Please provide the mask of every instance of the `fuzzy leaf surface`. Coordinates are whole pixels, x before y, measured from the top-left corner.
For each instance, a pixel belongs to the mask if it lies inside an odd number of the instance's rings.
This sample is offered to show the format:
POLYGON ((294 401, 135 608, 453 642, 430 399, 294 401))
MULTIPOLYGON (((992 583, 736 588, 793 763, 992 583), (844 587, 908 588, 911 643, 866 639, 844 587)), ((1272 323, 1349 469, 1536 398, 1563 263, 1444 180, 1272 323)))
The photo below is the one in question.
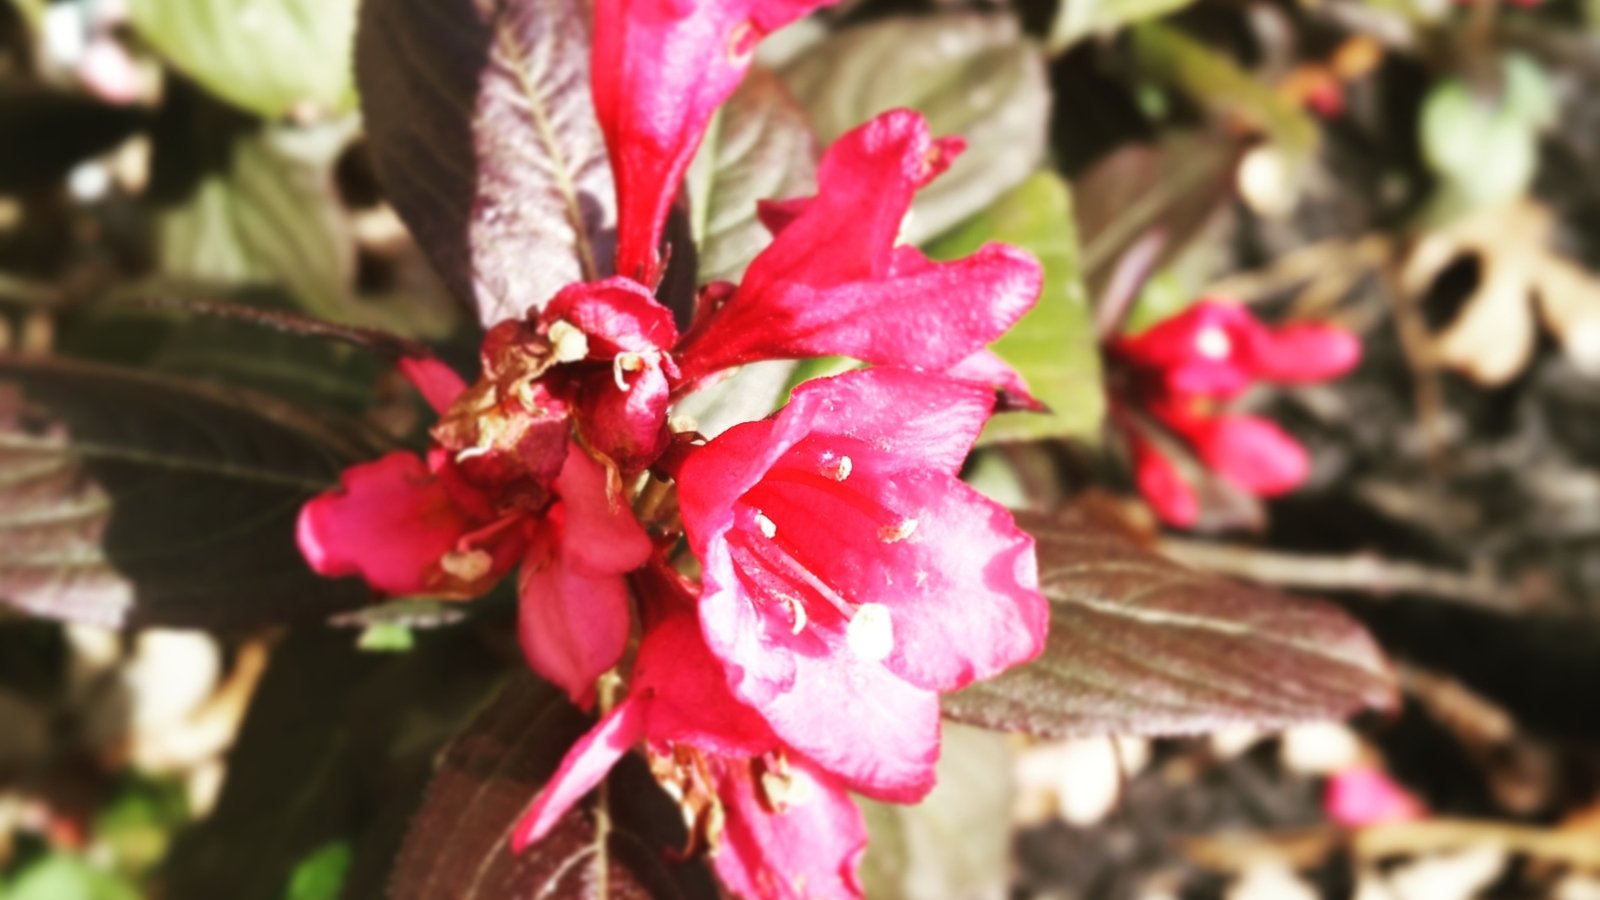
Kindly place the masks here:
POLYGON ((1189 570, 1150 552, 1112 528, 1078 513, 1059 519, 1018 512, 1018 523, 1037 538, 1042 589, 1051 604, 1052 617, 1046 649, 1036 661, 946 698, 945 712, 958 721, 1049 737, 1190 734, 1241 723, 1271 729, 1308 721, 1342 718, 1365 708, 1386 708, 1395 704, 1395 683, 1376 644, 1355 620, 1327 602, 1293 597, 1189 570))
POLYGON ((368 592, 352 582, 321 579, 305 566, 294 543, 294 524, 301 502, 337 481, 341 468, 373 451, 264 395, 215 391, 112 367, 0 357, 0 601, 37 616, 112 627, 153 625, 204 628, 245 628, 331 613, 365 603, 368 592))
POLYGON ((604 141, 594 114, 588 82, 589 10, 582 0, 479 1, 470 0, 372 0, 363 4, 357 36, 356 71, 376 172, 387 194, 453 293, 487 326, 540 307, 564 284, 610 274, 616 203, 604 141))
POLYGON ((392 900, 528 900, 545 897, 602 898, 714 898, 719 896, 707 870, 697 862, 676 863, 667 858, 667 848, 682 848, 685 835, 676 808, 654 784, 641 760, 628 756, 610 777, 609 836, 603 843, 594 804, 580 805, 569 812, 548 836, 518 856, 511 852, 509 838, 515 822, 559 764, 568 747, 589 727, 590 720, 567 702, 560 691, 527 675, 518 675, 445 750, 431 786, 411 826, 390 879, 392 900))

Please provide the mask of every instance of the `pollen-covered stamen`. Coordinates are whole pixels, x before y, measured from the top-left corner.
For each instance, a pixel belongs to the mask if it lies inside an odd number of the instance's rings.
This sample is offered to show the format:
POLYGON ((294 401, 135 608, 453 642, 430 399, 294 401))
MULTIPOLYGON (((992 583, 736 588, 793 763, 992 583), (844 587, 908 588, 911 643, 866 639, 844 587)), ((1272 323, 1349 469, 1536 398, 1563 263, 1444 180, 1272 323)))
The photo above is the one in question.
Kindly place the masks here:
POLYGON ((758 510, 754 512, 754 520, 759 530, 765 538, 771 539, 776 536, 776 524, 768 517, 763 513, 758 510))
POLYGON ((1195 349, 1200 355, 1209 359, 1220 361, 1226 359, 1231 355, 1233 347, 1231 339, 1225 330, 1219 327, 1212 326, 1204 328, 1195 336, 1195 349))
POLYGON ((474 582, 488 574, 493 564, 493 557, 486 551, 476 548, 461 550, 453 550, 445 554, 440 560, 440 567, 446 574, 465 582, 474 582))
POLYGON ((546 338, 551 344, 553 360, 557 363, 570 363, 585 359, 589 354, 588 337, 581 329, 565 320, 558 320, 550 325, 546 333, 546 338))
POLYGON ((878 531, 878 538, 886 543, 896 543, 910 537, 915 532, 919 521, 908 517, 893 525, 880 527, 878 531))
POLYGON ((727 51, 729 61, 736 66, 747 65, 752 59, 762 36, 760 31, 753 22, 746 21, 738 24, 729 33, 727 51))
POLYGON ((757 539, 745 529, 735 528, 728 533, 727 539, 739 576, 753 596, 767 601, 782 610, 784 620, 792 633, 799 634, 821 612, 830 613, 818 623, 831 622, 830 630, 838 628, 855 616, 855 606, 795 556, 794 549, 781 538, 757 539))
POLYGON ((842 455, 835 458, 825 459, 820 468, 821 474, 836 482, 843 482, 849 477, 853 469, 853 462, 849 456, 842 455))
POLYGON ((861 491, 843 486, 843 478, 782 464, 769 470, 764 481, 764 488, 784 484, 793 484, 821 491, 833 499, 844 503, 862 514, 879 529, 899 530, 909 521, 915 523, 912 518, 890 509, 861 491))
POLYGON ((863 603, 848 624, 846 631, 847 646, 856 657, 867 661, 878 662, 887 658, 893 651, 895 644, 891 614, 889 608, 881 604, 863 603))

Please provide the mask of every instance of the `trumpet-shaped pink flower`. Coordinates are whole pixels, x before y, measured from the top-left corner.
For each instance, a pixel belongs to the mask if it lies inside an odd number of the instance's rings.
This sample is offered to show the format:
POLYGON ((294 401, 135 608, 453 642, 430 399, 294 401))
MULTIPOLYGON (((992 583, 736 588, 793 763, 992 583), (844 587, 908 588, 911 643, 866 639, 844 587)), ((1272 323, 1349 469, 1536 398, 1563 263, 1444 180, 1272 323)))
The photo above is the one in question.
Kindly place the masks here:
POLYGON ((702 627, 711 650, 728 667, 735 696, 759 710, 782 740, 854 789, 888 801, 914 801, 931 788, 938 749, 939 691, 953 690, 1033 657, 1043 645, 1048 609, 1038 589, 1033 543, 1006 511, 961 483, 956 474, 993 407, 994 393, 984 387, 900 369, 874 368, 802 384, 784 409, 768 420, 735 426, 689 457, 679 475, 680 509, 690 545, 703 564, 702 627))
POLYGON ((1257 381, 1297 384, 1332 379, 1352 369, 1360 359, 1360 344, 1353 334, 1334 326, 1306 324, 1269 329, 1241 305, 1202 300, 1181 313, 1134 337, 1121 337, 1108 347, 1108 357, 1122 378, 1113 398, 1115 415, 1128 432, 1137 485, 1160 517, 1179 527, 1193 524, 1199 515, 1199 501, 1174 464, 1145 434, 1146 425, 1136 415, 1142 412, 1189 447, 1202 463, 1226 480, 1252 494, 1275 497, 1303 483, 1311 465, 1303 447, 1273 422, 1257 416, 1221 413, 1218 409, 1257 381))
POLYGON ((775 240, 752 261, 740 286, 712 285, 708 289, 709 306, 678 350, 684 380, 688 383, 722 369, 761 359, 846 355, 868 362, 942 372, 969 359, 1018 320, 1037 300, 1043 278, 1038 263, 1024 251, 994 243, 959 261, 935 262, 897 240, 915 192, 947 168, 964 145, 958 138, 931 139, 924 118, 909 109, 887 112, 841 137, 826 151, 818 172, 819 193, 811 199, 764 204, 760 213, 775 240))
MULTIPOLYGON (((629 748, 644 743, 658 778, 673 782, 693 831, 692 843, 706 848, 725 886, 738 896, 766 900, 861 896, 855 871, 867 840, 861 815, 841 786, 803 758, 785 749, 762 718, 729 694, 722 664, 708 652, 690 604, 675 603, 646 627, 628 697, 573 747, 516 828, 512 843, 519 850, 543 838, 572 806, 596 786, 629 748)), ((646 597, 645 603, 658 607, 660 597, 646 597)))
POLYGON ((384 594, 469 597, 485 591, 519 564, 519 635, 530 665, 584 706, 593 702, 595 678, 618 662, 626 646, 630 618, 624 575, 647 560, 651 544, 629 509, 609 493, 605 469, 581 448, 569 445, 564 407, 527 378, 518 345, 501 334, 487 345, 497 354, 485 360, 489 379, 469 390, 447 369, 432 361, 406 361, 400 368, 446 419, 437 430, 442 440, 426 459, 401 451, 345 471, 339 488, 307 501, 297 522, 297 541, 312 570, 328 576, 358 575, 384 594))
POLYGON ((618 197, 618 273, 650 285, 659 274, 658 248, 667 211, 715 109, 734 91, 751 63, 758 43, 768 33, 833 0, 596 0, 591 86, 598 118, 606 138, 618 197))

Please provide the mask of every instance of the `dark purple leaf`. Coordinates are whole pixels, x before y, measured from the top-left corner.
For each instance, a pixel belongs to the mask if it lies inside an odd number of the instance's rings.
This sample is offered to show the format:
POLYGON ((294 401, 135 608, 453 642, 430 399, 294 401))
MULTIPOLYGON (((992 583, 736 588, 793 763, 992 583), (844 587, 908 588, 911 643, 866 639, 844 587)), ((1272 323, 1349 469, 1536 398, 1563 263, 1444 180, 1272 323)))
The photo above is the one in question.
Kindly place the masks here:
POLYGON ((1395 685, 1383 656, 1362 627, 1337 607, 1321 601, 1293 597, 1185 569, 1145 549, 1113 529, 1076 515, 1059 520, 1019 513, 1019 523, 1037 537, 1042 585, 1053 609, 1047 646, 1040 659, 988 682, 978 684, 947 699, 946 714, 963 722, 1051 737, 1120 734, 1157 735, 1195 733, 1233 724, 1278 727, 1310 720, 1340 718, 1367 707, 1385 708, 1395 703, 1395 685))
POLYGON ((343 466, 375 453, 370 447, 263 395, 219 391, 115 368, 57 360, 0 359, 0 600, 34 615, 107 626, 157 625, 210 628, 250 627, 325 614, 359 605, 369 598, 364 587, 314 576, 299 556, 293 534, 299 504, 336 481, 343 466))
POLYGON ((545 839, 518 856, 510 852, 509 839, 513 826, 574 741, 589 727, 590 720, 570 705, 557 690, 527 675, 517 677, 447 748, 419 813, 414 819, 391 877, 390 900, 523 900, 527 898, 716 898, 717 890, 702 864, 669 860, 671 849, 684 847, 685 833, 675 805, 657 788, 640 759, 628 757, 611 776, 609 790, 609 838, 602 847, 597 837, 595 803, 572 810, 545 839))
POLYGON ((371 0, 363 4, 357 34, 357 79, 376 172, 387 193, 451 289, 489 325, 539 307, 563 285, 609 273, 615 214, 611 174, 588 88, 589 12, 582 0, 371 0))

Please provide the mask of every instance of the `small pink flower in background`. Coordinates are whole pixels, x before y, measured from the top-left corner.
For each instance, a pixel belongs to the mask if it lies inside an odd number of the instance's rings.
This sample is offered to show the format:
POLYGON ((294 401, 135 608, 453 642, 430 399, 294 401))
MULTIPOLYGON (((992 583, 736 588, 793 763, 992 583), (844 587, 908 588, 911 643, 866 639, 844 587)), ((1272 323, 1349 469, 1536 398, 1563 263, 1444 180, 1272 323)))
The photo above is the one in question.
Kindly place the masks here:
POLYGON ((619 221, 617 272, 651 286, 660 274, 657 249, 668 210, 713 113, 738 85, 752 61, 758 43, 764 36, 833 0, 596 0, 591 86, 599 122, 606 137, 616 185, 619 221))
POLYGON ((1425 806, 1378 767, 1357 766, 1336 773, 1330 777, 1326 785, 1323 804, 1325 815, 1336 824, 1346 827, 1357 828, 1381 824, 1422 820, 1428 816, 1425 806))
POLYGON ((1034 657, 1042 647, 1049 613, 1038 588, 1032 538, 1018 528, 1009 513, 963 484, 956 474, 993 408, 995 394, 987 388, 906 370, 875 368, 802 384, 786 407, 770 419, 733 427, 688 458, 679 476, 680 507, 690 546, 703 564, 700 621, 711 652, 729 668, 732 693, 761 712, 780 738, 855 790, 886 800, 914 801, 932 786, 938 749, 939 695, 1034 657))
POLYGON ((1347 373, 1360 361, 1361 346, 1356 336, 1336 326, 1303 324, 1268 329, 1241 305, 1203 299, 1183 312, 1135 336, 1117 338, 1106 352, 1119 380, 1113 391, 1113 414, 1128 436, 1138 487, 1162 519, 1180 527, 1195 523, 1200 503, 1166 449, 1180 443, 1217 474, 1248 493, 1273 497, 1298 487, 1309 473, 1309 460, 1303 447, 1271 421, 1257 416, 1221 412, 1222 408, 1257 381, 1298 384, 1327 380, 1347 373), (1165 436, 1150 433, 1152 424, 1166 431, 1165 436))
POLYGON ((712 307, 683 340, 679 358, 686 383, 720 370, 760 359, 845 355, 868 362, 942 372, 973 356, 1017 321, 1038 300, 1043 272, 1031 255, 1007 245, 988 244, 966 259, 936 263, 898 239, 915 192, 945 170, 964 146, 958 138, 932 139, 922 115, 904 109, 887 112, 839 138, 825 153, 818 172, 819 193, 813 198, 763 204, 760 217, 775 236, 772 244, 752 261, 740 286, 712 285, 705 293, 712 307))

